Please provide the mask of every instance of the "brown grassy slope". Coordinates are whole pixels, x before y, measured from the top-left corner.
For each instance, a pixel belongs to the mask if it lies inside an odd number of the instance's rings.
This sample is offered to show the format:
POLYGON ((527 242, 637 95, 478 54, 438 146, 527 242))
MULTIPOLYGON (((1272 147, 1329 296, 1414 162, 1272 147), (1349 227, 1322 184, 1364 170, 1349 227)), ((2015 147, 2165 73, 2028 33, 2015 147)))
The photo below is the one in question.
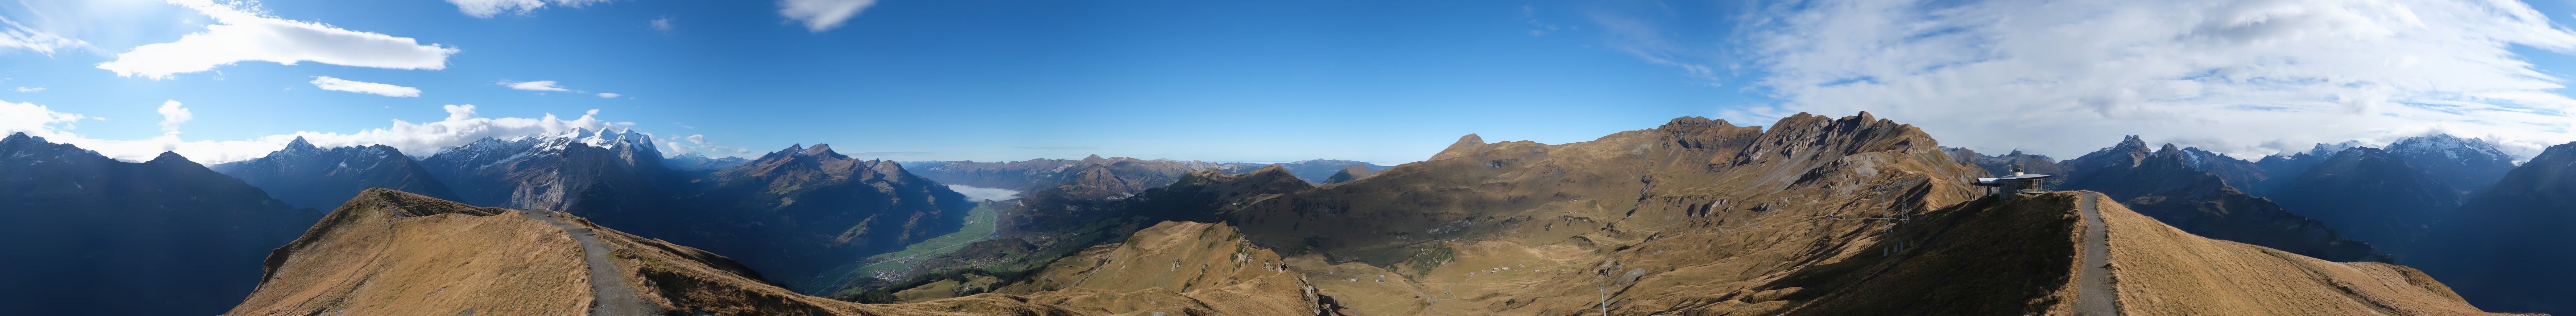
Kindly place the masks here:
POLYGON ((994 292, 1028 295, 1036 301, 1067 306, 1088 312, 1107 314, 1166 312, 1194 315, 1216 314, 1237 315, 1313 315, 1326 308, 1323 298, 1315 297, 1300 274, 1291 270, 1275 252, 1248 243, 1237 229, 1223 224, 1187 222, 1164 222, 1137 232, 1124 242, 1098 246, 1054 262, 1022 282, 1001 287, 994 292))
MULTIPOLYGON (((228 315, 312 315, 318 313, 357 315, 459 315, 468 311, 478 315, 584 315, 592 298, 580 247, 563 229, 516 214, 521 210, 476 207, 385 189, 370 189, 332 213, 296 241, 272 253, 266 282, 228 315)), ((609 246, 626 283, 646 299, 668 310, 693 315, 1074 315, 1078 313, 1013 296, 989 295, 915 304, 866 305, 800 295, 763 280, 733 260, 695 249, 637 237, 573 217, 568 220, 591 229, 609 246)))
POLYGON ((2500 315, 2479 311, 2441 283, 2412 268, 2375 262, 2332 262, 2248 244, 2201 238, 2137 213, 2115 202, 2097 205, 2111 233, 2112 264, 2122 312, 2132 315, 2500 315))
POLYGON ((295 241, 274 251, 268 261, 266 276, 258 289, 227 315, 310 315, 315 313, 348 311, 366 315, 455 315, 469 310, 486 315, 573 315, 582 313, 591 297, 578 245, 561 229, 513 214, 514 210, 476 207, 385 189, 369 189, 338 208, 295 241))

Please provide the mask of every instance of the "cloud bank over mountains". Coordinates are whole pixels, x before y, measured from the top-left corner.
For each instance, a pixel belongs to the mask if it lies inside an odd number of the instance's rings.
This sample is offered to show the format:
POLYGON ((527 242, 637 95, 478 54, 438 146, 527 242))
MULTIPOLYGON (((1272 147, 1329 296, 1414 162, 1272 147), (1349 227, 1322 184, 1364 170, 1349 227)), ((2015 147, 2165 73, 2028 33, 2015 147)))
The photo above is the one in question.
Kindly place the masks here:
MULTIPOLYGON (((1690 55, 1695 63, 1651 60, 1659 64, 1730 64, 1777 103, 1724 111, 1720 117, 1757 125, 1797 112, 1836 114, 1866 111, 1920 125, 1950 145, 1992 150, 2021 149, 2061 156, 2084 153, 2131 133, 2241 156, 2303 150, 2314 144, 2357 139, 2380 144, 2407 136, 2442 133, 2496 140, 2527 157, 2545 145, 2574 141, 2576 100, 2553 93, 2566 80, 2537 70, 2514 50, 2523 46, 2559 53, 2576 52, 2576 35, 2522 2, 2421 0, 1951 1, 1828 0, 1784 3, 1748 9, 1732 37, 1733 48, 1653 56, 1690 55)), ((1682 31, 1666 26, 1635 39, 1610 38, 1614 47, 1652 47, 1682 31)), ((1595 20, 1613 26, 1642 19, 1610 16, 1595 20)))
MULTIPOLYGON (((556 133, 574 129, 607 130, 632 124, 602 120, 596 117, 598 110, 589 110, 577 118, 565 119, 549 114, 536 118, 489 118, 476 116, 474 105, 445 105, 444 109, 448 115, 441 121, 415 123, 393 119, 390 126, 345 134, 307 131, 242 140, 183 140, 179 137, 182 124, 193 119, 193 113, 177 101, 164 102, 156 111, 163 116, 159 124, 164 135, 144 140, 114 140, 89 138, 75 133, 76 123, 86 120, 107 120, 103 118, 54 111, 44 105, 0 101, 0 134, 23 132, 59 143, 73 144, 115 159, 134 161, 148 160, 165 151, 176 152, 198 163, 209 164, 255 159, 279 149, 294 138, 303 137, 315 145, 325 147, 387 145, 414 156, 424 157, 435 153, 438 148, 461 145, 487 137, 505 138, 542 133, 556 133)), ((691 136, 690 141, 705 144, 704 136, 691 136)))

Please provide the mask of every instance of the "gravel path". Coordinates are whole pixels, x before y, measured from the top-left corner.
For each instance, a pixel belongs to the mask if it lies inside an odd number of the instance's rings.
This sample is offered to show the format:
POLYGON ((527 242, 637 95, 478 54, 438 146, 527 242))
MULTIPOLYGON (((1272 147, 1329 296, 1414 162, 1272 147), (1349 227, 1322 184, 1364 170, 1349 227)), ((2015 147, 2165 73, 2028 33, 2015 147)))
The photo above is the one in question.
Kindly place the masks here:
POLYGON ((2096 208, 2098 193, 2085 193, 2079 206, 2086 226, 2083 238, 2085 252, 2084 266, 2080 267, 2079 287, 2078 314, 2088 316, 2120 316, 2115 304, 2116 293, 2112 287, 2107 260, 2110 255, 2107 244, 2107 229, 2096 208))
POLYGON ((544 211, 521 211, 521 215, 554 225, 565 231, 581 244, 595 296, 590 315, 597 316, 638 316, 659 315, 663 312, 659 306, 645 301, 623 282, 615 270, 616 265, 608 259, 610 249, 598 240, 592 230, 566 223, 556 216, 560 212, 544 211))

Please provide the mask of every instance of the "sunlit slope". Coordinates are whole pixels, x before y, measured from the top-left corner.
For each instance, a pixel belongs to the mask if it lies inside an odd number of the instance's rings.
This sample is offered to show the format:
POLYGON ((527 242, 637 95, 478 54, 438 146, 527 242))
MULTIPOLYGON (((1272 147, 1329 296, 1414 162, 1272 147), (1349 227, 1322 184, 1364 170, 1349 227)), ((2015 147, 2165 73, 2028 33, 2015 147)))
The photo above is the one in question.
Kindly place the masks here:
POLYGON ((2111 234, 2111 261, 2122 309, 2129 315, 2496 315, 2471 306, 2446 286, 2414 268, 2375 262, 2333 262, 2253 245, 2198 237, 2134 212, 2115 202, 2098 205, 2111 234))
MULTIPOLYGON (((343 205, 292 244, 278 249, 269 259, 269 274, 258 290, 228 315, 439 315, 583 315, 595 302, 581 247, 567 231, 521 214, 522 210, 477 207, 390 190, 373 189, 343 205)), ((1026 302, 1026 298, 988 295, 917 304, 865 305, 797 294, 769 282, 732 260, 696 249, 623 233, 559 213, 570 224, 597 232, 595 237, 610 250, 608 264, 622 283, 652 308, 694 315, 1080 315, 1069 310, 1026 302)))

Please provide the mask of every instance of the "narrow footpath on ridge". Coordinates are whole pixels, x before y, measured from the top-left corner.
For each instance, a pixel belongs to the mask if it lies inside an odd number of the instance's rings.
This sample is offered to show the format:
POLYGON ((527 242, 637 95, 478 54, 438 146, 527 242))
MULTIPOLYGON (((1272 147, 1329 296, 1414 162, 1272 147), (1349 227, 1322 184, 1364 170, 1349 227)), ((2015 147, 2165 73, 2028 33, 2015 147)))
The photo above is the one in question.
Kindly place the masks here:
POLYGON ((616 266, 608 258, 610 250, 595 237, 595 231, 563 222, 558 216, 561 212, 549 211, 523 210, 519 214, 551 224, 565 231, 575 240, 581 244, 593 289, 594 299, 589 315, 596 316, 638 316, 661 315, 663 311, 656 305, 645 301, 623 282, 616 271, 616 266))
POLYGON ((2078 315, 2091 316, 2115 316, 2120 315, 2115 303, 2116 293, 2112 287, 2107 260, 2110 255, 2107 243, 2107 229, 2096 207, 2098 193, 2087 192, 2082 195, 2082 200, 2079 205, 2086 228, 2083 234, 2084 252, 2084 265, 2079 268, 2079 298, 2077 306, 2078 315))

